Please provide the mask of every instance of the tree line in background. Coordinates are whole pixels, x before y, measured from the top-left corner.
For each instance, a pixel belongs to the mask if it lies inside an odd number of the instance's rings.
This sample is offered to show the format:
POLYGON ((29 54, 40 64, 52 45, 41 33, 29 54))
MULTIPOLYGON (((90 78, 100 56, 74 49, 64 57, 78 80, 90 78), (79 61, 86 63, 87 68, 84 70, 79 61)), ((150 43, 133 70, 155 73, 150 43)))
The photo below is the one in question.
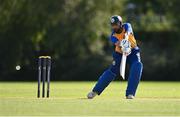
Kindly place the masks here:
POLYGON ((113 50, 113 45, 109 42, 108 37, 111 32, 109 21, 111 15, 117 14, 122 16, 124 21, 128 21, 132 24, 136 38, 141 48, 142 56, 142 60, 144 64, 143 80, 179 80, 180 58, 179 51, 180 53, 180 42, 179 37, 180 17, 178 14, 177 16, 179 0, 158 0, 154 1, 150 0, 72 0, 55 0, 51 1, 47 0, 0 0, 0 61, 0 80, 37 80, 37 59, 39 55, 49 55, 53 57, 52 72, 52 80, 96 80, 102 71, 110 65, 112 60, 111 54, 113 50), (21 70, 15 70, 16 66, 20 66, 21 70))

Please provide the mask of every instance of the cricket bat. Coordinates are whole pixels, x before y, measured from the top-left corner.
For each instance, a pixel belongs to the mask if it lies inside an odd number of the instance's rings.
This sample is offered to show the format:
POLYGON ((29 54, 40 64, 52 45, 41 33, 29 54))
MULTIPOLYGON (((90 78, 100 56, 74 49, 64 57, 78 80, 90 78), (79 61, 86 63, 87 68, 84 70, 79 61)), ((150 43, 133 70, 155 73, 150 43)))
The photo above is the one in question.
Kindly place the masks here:
MULTIPOLYGON (((120 75, 123 79, 124 80, 125 80, 125 76, 126 62, 127 57, 124 52, 122 55, 120 66, 120 75)), ((125 36, 125 40, 128 40, 128 34, 126 32, 125 36)))
POLYGON ((125 76, 126 62, 127 56, 124 54, 123 54, 121 59, 120 70, 120 74, 123 79, 124 80, 125 80, 125 76))

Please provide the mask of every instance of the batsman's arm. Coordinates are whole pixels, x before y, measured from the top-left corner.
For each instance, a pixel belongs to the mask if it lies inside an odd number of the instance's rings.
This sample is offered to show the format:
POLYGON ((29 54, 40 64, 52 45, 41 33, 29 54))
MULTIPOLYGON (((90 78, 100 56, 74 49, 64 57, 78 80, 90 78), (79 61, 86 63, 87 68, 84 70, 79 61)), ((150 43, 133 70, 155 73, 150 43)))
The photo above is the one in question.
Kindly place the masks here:
POLYGON ((115 37, 111 35, 110 38, 111 42, 115 44, 116 43, 118 42, 118 39, 115 37))
POLYGON ((119 46, 120 45, 120 41, 115 37, 111 35, 110 38, 110 40, 114 45, 119 46))

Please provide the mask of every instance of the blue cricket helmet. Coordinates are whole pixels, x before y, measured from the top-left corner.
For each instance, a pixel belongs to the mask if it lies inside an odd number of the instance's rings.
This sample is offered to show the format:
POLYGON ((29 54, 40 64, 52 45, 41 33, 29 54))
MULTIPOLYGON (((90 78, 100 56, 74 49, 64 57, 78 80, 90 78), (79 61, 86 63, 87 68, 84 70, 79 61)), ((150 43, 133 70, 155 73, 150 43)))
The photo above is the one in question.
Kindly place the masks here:
POLYGON ((111 25, 115 24, 119 26, 122 26, 122 20, 121 16, 117 15, 113 15, 110 20, 111 24, 111 25))

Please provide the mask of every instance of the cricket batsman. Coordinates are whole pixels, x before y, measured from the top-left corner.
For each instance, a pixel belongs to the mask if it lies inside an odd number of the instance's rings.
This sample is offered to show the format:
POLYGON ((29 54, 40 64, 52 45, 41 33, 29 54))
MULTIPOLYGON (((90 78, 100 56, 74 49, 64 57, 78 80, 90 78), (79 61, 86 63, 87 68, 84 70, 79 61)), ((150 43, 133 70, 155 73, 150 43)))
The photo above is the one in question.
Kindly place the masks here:
POLYGON ((113 53, 113 61, 112 63, 107 70, 105 70, 103 74, 99 77, 99 79, 95 85, 91 92, 88 93, 87 98, 89 99, 93 99, 96 95, 100 95, 104 90, 110 83, 110 82, 114 80, 117 75, 120 74, 121 59, 124 53, 126 57, 126 63, 129 64, 130 68, 130 70, 128 78, 128 82, 126 92, 126 99, 134 99, 139 82, 141 78, 143 66, 141 61, 140 54, 140 50, 138 46, 137 45, 135 38, 133 34, 133 31, 130 23, 123 23, 122 20, 121 16, 115 15, 113 16, 112 16, 110 20, 112 29, 112 33, 110 37, 110 41, 112 42, 115 47, 115 49, 113 53))

